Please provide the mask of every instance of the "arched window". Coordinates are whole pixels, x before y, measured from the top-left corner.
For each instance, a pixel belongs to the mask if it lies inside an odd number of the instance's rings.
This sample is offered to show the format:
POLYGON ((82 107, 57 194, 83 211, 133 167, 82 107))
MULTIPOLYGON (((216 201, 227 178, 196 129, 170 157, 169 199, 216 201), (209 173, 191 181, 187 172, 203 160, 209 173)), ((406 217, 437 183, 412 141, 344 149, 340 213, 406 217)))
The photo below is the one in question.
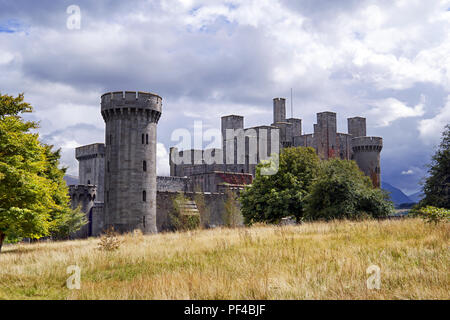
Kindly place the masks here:
POLYGON ((142 135, 142 144, 144 144, 145 143, 144 138, 145 138, 143 133, 142 135))
POLYGON ((150 143, 149 142, 148 138, 148 134, 146 134, 146 144, 150 143))
POLYGON ((91 183, 89 179, 87 183, 89 186, 91 183))
POLYGON ((146 202, 146 193, 145 189, 142 193, 142 196, 143 202, 146 202))
POLYGON ((147 171, 147 164, 145 160, 143 162, 143 170, 144 172, 147 171))

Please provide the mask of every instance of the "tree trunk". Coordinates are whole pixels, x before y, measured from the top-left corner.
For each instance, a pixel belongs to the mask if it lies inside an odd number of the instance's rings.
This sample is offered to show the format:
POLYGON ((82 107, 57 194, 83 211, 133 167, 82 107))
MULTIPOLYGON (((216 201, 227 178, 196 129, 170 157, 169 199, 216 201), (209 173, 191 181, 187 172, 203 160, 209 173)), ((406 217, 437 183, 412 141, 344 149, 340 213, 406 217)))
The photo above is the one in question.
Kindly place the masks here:
POLYGON ((2 247, 4 239, 5 239, 6 235, 4 233, 0 232, 0 253, 2 248, 2 247))

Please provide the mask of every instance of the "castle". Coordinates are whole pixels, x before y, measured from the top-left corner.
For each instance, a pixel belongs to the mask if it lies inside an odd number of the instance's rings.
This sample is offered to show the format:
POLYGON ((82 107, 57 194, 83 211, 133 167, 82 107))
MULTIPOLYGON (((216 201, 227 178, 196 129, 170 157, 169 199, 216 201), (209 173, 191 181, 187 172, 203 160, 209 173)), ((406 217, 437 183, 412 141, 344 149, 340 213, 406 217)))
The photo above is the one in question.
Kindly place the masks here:
POLYGON ((110 226, 121 233, 140 229, 145 233, 153 233, 170 229, 169 213, 173 210, 173 200, 180 191, 191 200, 191 205, 195 207, 195 193, 202 193, 206 206, 211 209, 210 225, 223 225, 224 204, 226 197, 225 189, 238 190, 251 183, 258 163, 270 159, 273 154, 278 154, 280 149, 288 147, 313 147, 321 159, 337 158, 355 160, 361 170, 370 177, 375 187, 380 187, 380 154, 382 147, 382 137, 366 137, 366 118, 358 117, 348 118, 348 133, 337 133, 336 112, 322 112, 317 114, 317 121, 312 134, 302 134, 302 119, 286 118, 285 98, 273 98, 273 122, 270 126, 264 125, 244 129, 244 117, 237 115, 224 116, 221 120, 222 149, 186 150, 170 149, 170 177, 156 177, 156 144, 157 124, 162 112, 162 98, 156 94, 145 92, 120 91, 103 94, 101 98, 101 113, 105 123, 105 143, 97 143, 76 148, 75 154, 79 164, 79 185, 68 186, 73 208, 81 206, 82 211, 86 213, 89 223, 76 233, 74 237, 96 236, 110 226))

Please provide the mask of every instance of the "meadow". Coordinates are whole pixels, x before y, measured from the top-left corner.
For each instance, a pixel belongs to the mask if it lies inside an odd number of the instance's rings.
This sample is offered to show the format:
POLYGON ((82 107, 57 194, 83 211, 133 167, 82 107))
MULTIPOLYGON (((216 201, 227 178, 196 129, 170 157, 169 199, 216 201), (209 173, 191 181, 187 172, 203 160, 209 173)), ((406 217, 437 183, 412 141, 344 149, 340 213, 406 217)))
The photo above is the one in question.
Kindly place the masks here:
POLYGON ((116 251, 99 250, 99 238, 59 242, 42 242, 31 244, 17 244, 5 246, 0 254, 0 299, 450 299, 450 277, 449 224, 429 224, 419 219, 404 219, 400 220, 366 221, 357 222, 343 221, 308 223, 292 226, 273 226, 259 225, 247 228, 223 228, 151 235, 135 233, 119 236, 120 246, 116 251), (80 266, 81 273, 81 289, 67 289, 66 282, 68 277, 67 268, 72 265, 80 266), (380 289, 368 289, 366 282, 370 276, 366 272, 370 265, 380 266, 380 289))

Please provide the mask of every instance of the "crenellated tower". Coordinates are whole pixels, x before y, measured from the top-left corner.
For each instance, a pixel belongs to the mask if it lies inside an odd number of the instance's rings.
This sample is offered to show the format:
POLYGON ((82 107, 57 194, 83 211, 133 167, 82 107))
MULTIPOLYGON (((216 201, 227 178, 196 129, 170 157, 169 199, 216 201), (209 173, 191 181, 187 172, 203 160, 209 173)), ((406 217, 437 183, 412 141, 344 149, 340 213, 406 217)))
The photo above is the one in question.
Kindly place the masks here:
POLYGON ((380 155, 383 145, 383 141, 381 137, 364 137, 356 137, 351 139, 351 146, 353 154, 353 158, 356 162, 359 167, 365 174, 371 178, 374 187, 380 188, 381 182, 380 155))
POLYGON ((105 141, 105 165, 104 206, 106 227, 111 226, 119 232, 128 232, 139 228, 145 233, 157 233, 156 220, 156 142, 157 126, 162 110, 162 98, 156 94, 146 92, 120 91, 107 93, 101 96, 101 113, 106 124, 105 141))

